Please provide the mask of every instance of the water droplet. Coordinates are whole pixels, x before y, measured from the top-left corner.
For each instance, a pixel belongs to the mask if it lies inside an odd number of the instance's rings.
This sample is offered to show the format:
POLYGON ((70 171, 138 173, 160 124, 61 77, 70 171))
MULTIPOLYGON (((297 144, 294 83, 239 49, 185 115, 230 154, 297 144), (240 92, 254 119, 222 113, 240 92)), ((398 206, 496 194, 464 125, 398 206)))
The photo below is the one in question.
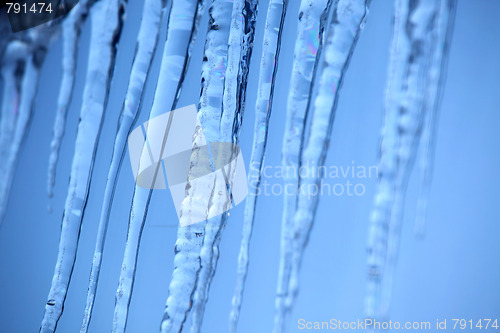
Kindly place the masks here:
POLYGON ((53 299, 49 299, 51 300, 48 300, 46 304, 50 306, 54 306, 56 303, 57 302, 53 299))

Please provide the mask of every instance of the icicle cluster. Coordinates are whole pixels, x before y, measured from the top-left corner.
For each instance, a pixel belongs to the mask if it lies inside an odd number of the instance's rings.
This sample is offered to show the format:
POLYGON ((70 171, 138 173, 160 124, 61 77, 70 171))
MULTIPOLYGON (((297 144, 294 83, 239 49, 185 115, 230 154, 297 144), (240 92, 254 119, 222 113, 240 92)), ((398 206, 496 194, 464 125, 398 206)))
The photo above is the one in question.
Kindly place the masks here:
POLYGON ((302 0, 300 7, 298 27, 288 102, 282 153, 282 164, 285 171, 283 176, 284 188, 290 188, 290 195, 284 195, 284 206, 282 224, 279 273, 275 309, 274 332, 282 332, 291 304, 287 304, 288 292, 291 270, 291 262, 293 238, 293 218, 295 211, 299 185, 298 180, 298 170, 306 120, 319 58, 321 54, 323 34, 332 0, 302 0))
POLYGON ((162 0, 146 0, 144 4, 143 15, 138 35, 138 39, 127 91, 120 115, 106 184, 96 243, 90 275, 87 299, 82 325, 81 332, 88 332, 98 282, 111 207, 119 172, 125 152, 127 137, 137 119, 141 105, 144 89, 158 41, 158 36, 163 15, 162 0))
MULTIPOLYGON (((432 142, 431 135, 434 130, 435 114, 438 107, 441 88, 456 4, 455 0, 423 0, 419 1, 397 0, 385 103, 385 121, 382 133, 379 161, 379 181, 370 222, 368 245, 368 292, 366 302, 366 315, 371 318, 387 318, 390 304, 392 280, 397 258, 403 207, 406 188, 410 174, 421 138, 424 125, 428 143, 432 142)), ((428 157, 428 149, 423 158, 428 157)))
POLYGON ((103 117, 107 101, 116 52, 116 47, 121 31, 124 6, 117 0, 112 0, 104 2, 97 2, 91 12, 92 26, 91 45, 89 57, 86 84, 84 89, 83 98, 72 166, 69 187, 63 217, 57 262, 40 331, 44 332, 54 332, 58 321, 62 313, 63 307, 75 261, 81 224, 88 193, 95 154, 103 117))
MULTIPOLYGON (((212 248, 206 248, 202 249, 208 236, 213 238, 219 226, 212 223, 215 218, 206 222, 202 222, 184 227, 179 227, 177 241, 175 247, 174 270, 169 288, 169 294, 161 327, 161 332, 179 332, 183 326, 189 311, 194 307, 193 322, 192 329, 201 323, 208 280, 211 273, 211 266, 212 248)), ((213 0, 209 12, 209 28, 206 36, 204 61, 202 67, 202 89, 199 108, 199 118, 203 128, 203 132, 207 142, 218 141, 219 128, 222 106, 222 101, 227 61, 227 50, 226 46, 229 36, 229 20, 232 10, 232 2, 225 0, 213 0)), ((196 210, 203 210, 207 215, 210 207, 199 207, 196 200, 197 196, 211 197, 214 190, 215 178, 212 182, 208 180, 206 186, 191 186, 189 182, 186 188, 188 195, 181 205, 181 219, 190 219, 191 214, 197 215, 196 210)), ((194 147, 203 145, 202 136, 195 134, 193 143, 194 147)), ((198 168, 195 164, 192 168, 198 168)))
MULTIPOLYGON (((4 13, 0 13, 0 73, 3 83, 0 122, 0 223, 4 215, 17 161, 29 126, 41 68, 48 46, 62 26, 63 36, 62 80, 59 92, 49 165, 47 192, 52 197, 58 157, 75 80, 76 56, 81 27, 89 11, 92 19, 91 44, 77 136, 62 224, 57 261, 40 332, 54 332, 62 312, 75 262, 81 225, 87 200, 96 151, 107 102, 118 42, 122 31, 125 4, 120 0, 81 0, 67 16, 17 34, 11 33, 4 13)), ((366 313, 369 318, 386 319, 389 309, 393 273, 396 265, 405 191, 417 151, 421 145, 421 191, 417 209, 416 231, 423 233, 431 176, 436 126, 457 0, 397 0, 385 103, 385 118, 379 156, 380 176, 371 217, 368 241, 368 290, 366 300, 366 313)), ((274 333, 283 332, 298 292, 300 267, 312 228, 319 199, 319 188, 342 83, 367 15, 370 0, 301 0, 283 143, 284 197, 279 274, 275 304, 274 333), (308 167, 305 177, 298 171, 308 167)), ((202 68, 199 120, 193 139, 191 172, 206 168, 201 161, 202 147, 212 142, 238 142, 245 106, 245 97, 255 32, 258 0, 212 0, 202 68)), ((185 189, 186 197, 182 203, 179 226, 175 248, 174 267, 160 329, 162 333, 182 331, 191 311, 191 333, 200 332, 211 283, 215 273, 219 255, 219 246, 229 213, 213 217, 215 212, 224 211, 233 202, 226 176, 210 171, 206 182, 195 182, 191 174, 185 189), (208 205, 200 205, 200 198, 211 198, 208 205), (192 224, 200 216, 206 218, 203 222, 192 224)), ((127 91, 120 115, 104 195, 81 332, 88 332, 96 294, 110 212, 128 136, 138 117, 162 22, 167 12, 164 0, 145 0, 142 19, 127 91)), ((266 146, 279 53, 288 0, 269 0, 264 36, 257 98, 253 147, 248 178, 252 185, 245 209, 243 232, 229 326, 229 332, 236 333, 249 263, 249 249, 266 146)), ((172 0, 167 23, 167 33, 150 119, 176 108, 206 0, 172 0)), ((153 191, 136 186, 130 210, 127 238, 117 291, 112 332, 125 332, 133 288, 141 237, 153 191)), ((210 153, 212 167, 229 152, 210 153)), ((158 163, 154 179, 162 166, 158 163)))
MULTIPOLYGON (((174 0, 171 5, 168 22, 167 38, 165 43, 160 71, 153 104, 150 114, 150 120, 168 110, 175 109, 189 61, 197 30, 203 9, 204 0, 192 0, 188 1, 174 0)), ((129 306, 132 294, 141 235, 145 221, 148 207, 153 191, 136 186, 134 192, 130 214, 126 245, 116 297, 116 301, 113 322, 113 332, 124 332, 126 327, 129 306)), ((121 139, 123 145, 125 145, 127 135, 131 125, 130 124, 128 130, 123 132, 121 139)), ((126 102, 134 96, 128 96, 126 102)), ((148 34, 152 33, 144 31, 148 34)))

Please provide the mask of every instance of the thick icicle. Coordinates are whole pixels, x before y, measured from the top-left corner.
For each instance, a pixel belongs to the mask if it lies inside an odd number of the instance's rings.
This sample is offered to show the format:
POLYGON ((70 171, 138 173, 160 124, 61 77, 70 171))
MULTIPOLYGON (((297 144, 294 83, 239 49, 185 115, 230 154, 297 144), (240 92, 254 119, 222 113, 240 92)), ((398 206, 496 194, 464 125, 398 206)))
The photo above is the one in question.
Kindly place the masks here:
POLYGON ((53 135, 49 160, 48 174, 47 193, 50 199, 53 195, 53 189, 55 182, 56 169, 61 142, 64 133, 67 113, 71 100, 75 78, 77 51, 78 43, 81 27, 88 13, 89 8, 94 1, 88 0, 81 0, 70 12, 62 24, 63 46, 62 69, 62 77, 57 104, 57 111, 53 131, 53 135))
POLYGON ((299 284, 299 272, 303 256, 313 225, 320 194, 323 166, 327 153, 341 86, 352 55, 355 49, 356 43, 365 23, 370 0, 339 0, 334 6, 333 15, 329 29, 329 33, 324 50, 324 59, 319 82, 318 92, 314 102, 311 122, 307 137, 304 141, 306 145, 302 153, 301 162, 301 167, 304 168, 306 177, 299 176, 301 188, 299 191, 296 210, 293 223, 293 250, 291 264, 291 276, 286 302, 287 306, 292 306, 298 292, 299 284))
POLYGON ((447 47, 455 4, 455 0, 422 0, 418 1, 406 0, 397 0, 385 103, 385 121, 382 133, 379 161, 379 182, 376 192, 374 206, 371 216, 368 243, 368 290, 366 302, 366 315, 371 318, 384 319, 388 316, 390 302, 393 273, 396 265, 405 192, 418 147, 426 115, 437 106, 436 102, 442 80, 443 54, 447 47))
POLYGON ((271 113, 273 95, 282 35, 288 0, 271 0, 269 3, 264 32, 262 56, 261 60, 257 98, 255 110, 255 125, 252 152, 248 177, 250 188, 246 201, 242 239, 238 259, 237 278, 230 316, 229 330, 231 333, 236 332, 242 302, 245 283, 249 262, 249 246, 254 222, 258 189, 260 183, 264 157, 266 148, 269 120, 271 113))
POLYGON ((293 236, 292 229, 299 185, 298 180, 298 171, 300 163, 300 154, 303 144, 304 130, 313 87, 313 83, 321 51, 324 28, 332 0, 302 0, 300 7, 297 37, 295 47, 292 74, 287 106, 287 113, 283 143, 282 164, 285 171, 283 176, 284 188, 291 189, 284 197, 284 205, 282 223, 279 274, 275 307, 274 332, 282 332, 284 328, 284 323, 290 308, 290 304, 286 304, 291 269, 292 241, 293 236))
MULTIPOLYGON (((237 142, 243 114, 248 72, 251 57, 257 11, 257 0, 239 0, 233 2, 229 30, 227 56, 227 66, 223 82, 222 115, 219 120, 218 135, 218 141, 227 142, 237 142)), ((218 259, 220 239, 228 216, 224 214, 208 220, 206 225, 204 239, 200 257, 201 265, 193 301, 193 311, 191 332, 196 333, 200 331, 211 282, 215 272, 218 259)), ((212 200, 212 207, 224 206, 228 203, 225 180, 220 175, 216 176, 212 200)), ((223 12, 219 11, 220 18, 224 18, 223 12)), ((215 138, 207 137, 209 141, 217 140, 215 138)), ((218 20, 214 12, 214 21, 218 20)), ((227 10, 232 8, 226 4, 226 5, 227 10)), ((222 32, 218 37, 223 37, 222 32)))
MULTIPOLYGON (((219 227, 218 216, 205 222, 201 222, 183 227, 179 227, 178 236, 175 247, 174 270, 169 288, 169 294, 161 327, 161 332, 180 332, 192 305, 196 308, 202 306, 206 291, 206 284, 200 285, 200 280, 208 280, 210 272, 208 267, 200 274, 201 265, 210 265, 212 248, 202 251, 202 247, 209 237, 214 239, 219 227)), ((229 35, 229 26, 232 7, 232 2, 228 0, 213 0, 209 10, 209 28, 206 36, 204 61, 202 67, 202 89, 199 107, 199 117, 203 130, 206 142, 218 141, 221 115, 224 81, 227 63, 227 43, 229 35)), ((213 185, 202 186, 192 186, 188 181, 187 190, 188 195, 181 205, 181 218, 189 219, 192 211, 201 211, 208 215, 210 207, 198 207, 196 197, 202 195, 213 197, 215 185, 220 182, 213 177, 213 185)), ((200 136, 195 135, 193 145, 195 147, 202 144, 200 136)), ((201 322, 197 317, 192 319, 201 322)))
MULTIPOLYGON (((150 114, 150 119, 171 110, 175 109, 189 61, 203 9, 204 0, 174 0, 171 5, 168 22, 167 37, 164 48, 161 66, 153 104, 150 114)), ((116 298, 115 309, 113 321, 113 332, 123 332, 126 327, 135 274, 141 235, 145 221, 148 207, 152 194, 152 190, 141 188, 136 185, 130 213, 128 234, 116 298)), ((122 137, 125 143, 127 133, 122 137)))
POLYGON ((86 306, 80 332, 87 332, 88 330, 95 298, 98 282, 110 213, 118 175, 124 156, 128 135, 136 121, 141 105, 145 83, 148 77, 154 53, 157 45, 159 32, 164 11, 161 0, 146 0, 144 4, 143 15, 138 35, 136 49, 127 91, 120 115, 117 132, 114 143, 113 152, 107 179, 100 219, 94 255, 90 274, 86 306))
POLYGON ((3 56, 1 74, 4 81, 4 87, 0 123, 0 158, 2 162, 0 166, 0 226, 7 207, 8 198, 14 175, 15 170, 27 132, 31 118, 41 69, 48 46, 58 34, 58 25, 53 21, 20 34, 14 39, 7 43, 3 56))
POLYGON ((103 117, 107 102, 117 45, 121 31, 124 6, 117 0, 110 0, 96 3, 91 13, 92 24, 91 43, 86 81, 83 96, 83 101, 75 146, 75 153, 73 158, 69 188, 64 211, 56 266, 40 331, 45 333, 55 331, 57 323, 62 313, 64 303, 75 261, 81 224, 88 194, 92 169, 103 117))
POLYGON ((420 191, 417 206, 415 226, 415 232, 417 236, 424 236, 425 232, 425 223, 433 170, 434 154, 438 118, 444 84, 446 79, 446 75, 449 50, 454 25, 456 8, 456 0, 447 2, 443 0, 440 11, 440 17, 437 23, 437 45, 434 51, 431 65, 429 73, 429 80, 426 91, 427 111, 426 117, 422 132, 420 157, 418 165, 420 170, 420 191))

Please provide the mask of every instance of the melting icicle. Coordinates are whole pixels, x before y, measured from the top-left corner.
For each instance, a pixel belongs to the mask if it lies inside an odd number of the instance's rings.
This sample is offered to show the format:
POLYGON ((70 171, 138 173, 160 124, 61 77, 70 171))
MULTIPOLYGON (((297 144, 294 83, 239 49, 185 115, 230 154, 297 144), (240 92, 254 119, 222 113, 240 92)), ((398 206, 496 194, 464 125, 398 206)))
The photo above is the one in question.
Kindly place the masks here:
POLYGON ((144 4, 143 15, 138 35, 136 49, 127 91, 120 115, 117 132, 114 143, 113 152, 107 179, 100 219, 95 249, 89 282, 86 306, 81 328, 81 332, 87 332, 91 318, 98 282, 110 213, 118 175, 124 156, 128 134, 136 121, 141 104, 145 83, 148 77, 153 57, 157 44, 159 31, 163 15, 162 4, 162 0, 146 0, 144 4))
MULTIPOLYGON (((175 247, 175 267, 169 287, 169 294, 161 327, 161 332, 180 332, 186 319, 188 313, 192 306, 196 308, 203 306, 206 284, 201 284, 200 279, 207 280, 211 273, 208 266, 200 275, 201 265, 210 265, 212 247, 202 252, 202 247, 207 238, 213 238, 218 229, 218 225, 213 226, 212 220, 218 219, 217 217, 207 222, 202 222, 178 228, 178 236, 175 247)), ((202 67, 202 91, 200 99, 199 116, 200 121, 203 126, 203 131, 207 142, 218 141, 219 128, 221 115, 223 90, 227 61, 227 48, 220 46, 227 44, 229 33, 229 18, 231 14, 232 4, 230 0, 213 0, 209 12, 209 28, 207 32, 204 61, 202 67)), ((187 190, 188 195, 181 205, 181 219, 189 220, 191 215, 201 210, 198 214, 203 214, 207 217, 209 207, 198 207, 196 197, 202 195, 212 197, 214 186, 192 186, 188 181, 187 190)), ((195 135, 193 147, 201 145, 201 135, 195 135)), ((198 316, 194 316, 193 321, 201 321, 198 316)), ((212 184, 216 184, 215 176, 212 184)), ((197 168, 196 164, 192 168, 197 168)))
POLYGON ((41 69, 45 56, 48 47, 58 32, 58 27, 55 23, 51 22, 21 34, 19 39, 15 39, 6 44, 6 49, 3 54, 1 75, 4 81, 4 89, 3 93, 0 130, 0 158, 2 162, 0 166, 0 226, 7 207, 8 198, 14 175, 15 170, 27 132, 32 115, 34 102, 38 85, 41 69))
POLYGON ((0 175, 1 179, 0 186, 0 224, 6 209, 12 175, 7 172, 8 165, 5 161, 11 160, 11 146, 12 140, 15 134, 17 118, 19 114, 19 102, 21 91, 21 86, 23 81, 28 50, 26 44, 20 41, 14 40, 7 45, 1 68, 1 74, 4 85, 3 92, 1 117, 0 118, 0 157, 3 162, 0 165, 0 175))
POLYGON ((231 23, 228 44, 228 50, 227 67, 224 85, 223 112, 220 123, 219 136, 222 141, 228 140, 236 142, 241 124, 244 107, 249 66, 252 53, 258 0, 235 0, 232 10, 231 23))
POLYGON ((301 189, 298 194, 297 207, 293 223, 293 250, 291 258, 291 274, 288 295, 285 301, 288 306, 292 306, 298 292, 299 284, 299 272, 303 256, 313 225, 319 199, 320 185, 324 163, 327 153, 341 86, 358 38, 365 23, 370 0, 340 0, 334 5, 333 16, 329 29, 329 33, 324 50, 324 59, 319 82, 318 94, 315 98, 308 137, 304 141, 306 145, 302 153, 301 167, 306 169, 306 177, 300 176, 301 189))
POLYGON ((106 107, 107 100, 116 51, 116 47, 121 31, 123 17, 122 16, 123 5, 117 0, 96 3, 91 14, 92 23, 91 46, 89 56, 87 75, 76 141, 69 186, 63 217, 57 262, 48 299, 52 300, 51 305, 47 303, 43 320, 40 328, 41 332, 54 332, 58 321, 62 313, 64 303, 75 261, 83 213, 88 195, 91 174, 104 111, 106 107))
MULTIPOLYGON (((220 37, 228 40, 227 58, 222 103, 222 115, 219 120, 218 135, 218 141, 227 142, 237 142, 244 109, 248 70, 252 53, 258 0, 239 0, 225 5, 227 9, 232 9, 231 20, 228 39, 223 33, 227 30, 221 29, 220 37)), ((219 244, 228 216, 224 214, 207 220, 203 245, 200 256, 201 264, 194 299, 191 333, 196 333, 200 332, 210 286, 215 273, 219 254, 219 244)), ((230 204, 231 199, 227 197, 226 184, 225 178, 216 174, 212 200, 212 207, 208 208, 220 211, 218 207, 230 204)), ((222 9, 213 15, 215 22, 221 22, 225 16, 222 9)), ((216 138, 207 137, 210 142, 216 138)), ((211 105, 216 110, 215 105, 211 105)), ((228 172, 232 176, 232 171, 228 172)))
POLYGON ((366 315, 371 318, 387 318, 390 304, 393 273, 395 268, 399 246, 399 239, 405 193, 409 177, 421 137, 422 128, 427 114, 437 107, 437 103, 444 64, 450 32, 455 4, 455 0, 423 0, 419 1, 397 0, 394 27, 385 104, 385 118, 380 149, 379 164, 380 176, 370 223, 368 246, 368 292, 366 302, 366 315))
POLYGON ((456 8, 456 0, 451 1, 442 1, 437 26, 436 47, 433 51, 433 56, 429 72, 429 80, 426 90, 427 112, 421 138, 421 157, 419 161, 419 165, 421 177, 421 187, 417 204, 415 230, 416 236, 424 236, 425 232, 425 223, 429 196, 432 178, 435 143, 436 132, 442 93, 446 76, 447 65, 449 50, 454 24, 456 8))
MULTIPOLYGON (((204 0, 174 0, 171 5, 168 23, 167 38, 165 43, 160 71, 153 104, 150 114, 150 119, 162 114, 167 110, 175 109, 189 61, 197 30, 202 15, 204 0)), ((152 194, 152 190, 140 188, 136 185, 131 207, 125 252, 116 297, 116 301, 113 322, 113 332, 124 332, 126 327, 136 268, 140 240, 146 217, 148 207, 152 194)), ((122 135, 123 145, 125 145, 127 132, 122 135)))
POLYGON ((295 48, 290 90, 288 98, 287 113, 283 146, 283 153, 284 183, 284 188, 292 188, 291 195, 284 195, 284 208, 283 212, 279 272, 275 309, 274 332, 282 332, 284 328, 285 318, 289 311, 291 305, 286 303, 291 269, 292 241, 292 229, 298 190, 298 169, 300 161, 300 154, 303 144, 304 127, 311 98, 311 94, 318 61, 321 52, 324 27, 332 0, 302 0, 300 7, 297 37, 295 48))
POLYGON ((266 148, 269 120, 271 113, 273 95, 283 28, 288 0, 271 0, 269 3, 265 26, 262 56, 261 60, 257 98, 255 112, 255 126, 252 153, 248 178, 249 183, 253 181, 253 185, 246 200, 242 240, 238 259, 237 278, 230 316, 229 332, 236 332, 237 325, 241 308, 246 277, 249 263, 249 245, 251 237, 255 215, 257 196, 257 192, 260 182, 263 163, 266 148), (256 164, 258 168, 253 167, 256 164))
POLYGON ((92 2, 88 0, 81 0, 70 12, 62 23, 63 39, 62 77, 57 104, 57 109, 53 132, 53 137, 51 143, 51 150, 49 160, 47 192, 50 199, 53 195, 53 189, 55 182, 56 169, 62 138, 64 134, 67 113, 71 100, 75 77, 77 50, 78 43, 81 27, 88 13, 88 10, 92 2))

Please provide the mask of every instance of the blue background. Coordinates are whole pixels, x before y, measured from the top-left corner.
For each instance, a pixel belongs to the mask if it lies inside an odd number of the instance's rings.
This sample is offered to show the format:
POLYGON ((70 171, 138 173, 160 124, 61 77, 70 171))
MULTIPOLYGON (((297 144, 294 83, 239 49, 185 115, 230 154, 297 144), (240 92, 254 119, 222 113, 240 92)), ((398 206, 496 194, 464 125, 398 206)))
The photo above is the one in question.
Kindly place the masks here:
MULTIPOLYGON (((413 236, 413 227, 418 185, 417 176, 410 182, 406 203, 399 260, 393 287, 392 319, 399 321, 429 321, 434 324, 436 318, 500 318, 500 260, 499 179, 500 71, 500 26, 498 22, 500 2, 491 0, 460 0, 438 130, 434 176, 428 214, 427 237, 422 241, 413 236)), ((57 253, 60 226, 67 188, 86 70, 90 25, 87 21, 80 43, 76 84, 61 152, 54 199, 46 198, 46 179, 49 148, 61 74, 61 39, 52 45, 43 70, 31 129, 17 168, 6 218, 0 233, 0 332, 38 332, 51 281, 57 253), (50 204, 54 213, 46 213, 50 204)), ((372 206, 376 179, 365 179, 366 193, 363 197, 327 196, 321 198, 316 220, 302 268, 300 293, 289 323, 289 332, 299 332, 296 320, 325 321, 338 317, 341 321, 362 319, 366 281, 366 245, 368 218, 372 206)), ((375 165, 383 114, 383 100, 392 27, 393 1, 373 1, 367 23, 361 36, 343 85, 326 166, 375 165)), ((104 187, 119 113, 127 85, 142 9, 142 1, 129 1, 124 31, 120 43, 110 97, 93 174, 89 201, 85 212, 77 260, 63 314, 58 326, 58 332, 76 332, 80 328, 104 187)), ((177 218, 168 191, 155 191, 142 239, 127 332, 158 332, 173 266, 173 247, 176 237, 177 218)), ((252 244, 250 268, 238 332, 270 332, 272 327, 278 266, 282 197, 260 197, 252 244)), ((127 158, 121 172, 113 207, 96 302, 91 327, 91 332, 105 332, 111 329, 114 301, 125 242, 130 204, 134 184, 127 158)), ((227 332, 242 225, 243 204, 233 209, 221 243, 220 258, 204 320, 204 332, 227 332)), ((291 0, 286 21, 265 165, 281 165, 281 147, 294 45, 299 1, 291 0)), ((261 1, 244 119, 240 142, 247 164, 250 158, 259 61, 267 1, 261 1)), ((208 22, 204 16, 178 107, 198 102, 204 38, 208 22)), ((161 43, 155 57, 140 121, 145 121, 151 104, 162 51, 161 43)), ((281 179, 266 179, 270 183, 280 183, 281 179)), ((164 26, 159 40, 164 41, 164 26)))

